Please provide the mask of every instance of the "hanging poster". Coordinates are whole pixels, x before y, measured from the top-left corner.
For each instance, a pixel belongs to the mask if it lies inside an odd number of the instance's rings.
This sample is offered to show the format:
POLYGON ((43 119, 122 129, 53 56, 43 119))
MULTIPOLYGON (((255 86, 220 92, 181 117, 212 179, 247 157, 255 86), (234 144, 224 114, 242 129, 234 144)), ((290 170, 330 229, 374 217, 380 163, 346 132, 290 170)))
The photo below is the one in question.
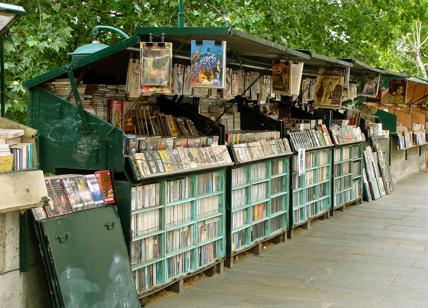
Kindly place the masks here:
POLYGON ((161 43, 141 42, 140 47, 141 57, 140 61, 141 65, 141 78, 140 82, 142 87, 152 86, 161 87, 171 87, 172 73, 172 43, 161 43))
POLYGON ((226 55, 226 41, 221 41, 201 40, 203 41, 191 40, 191 83, 192 87, 196 87, 217 88, 222 89, 225 87, 226 55))
POLYGON ((343 86, 344 80, 344 68, 320 68, 318 72, 316 84, 315 95, 315 104, 320 107, 325 108, 341 108, 343 86))
POLYGON ((380 80, 380 75, 378 74, 368 74, 364 76, 363 77, 361 81, 360 88, 361 92, 359 94, 363 96, 374 97, 376 97, 378 93, 379 86, 380 80))
POLYGON ((389 88, 385 91, 382 94, 381 102, 383 103, 398 104, 404 104, 405 102, 406 86, 406 81, 405 79, 399 80, 395 80, 393 79, 389 81, 389 88))
POLYGON ((290 80, 289 81, 290 73, 290 64, 289 62, 281 61, 275 61, 272 65, 272 88, 274 92, 282 94, 282 93, 285 94, 289 92, 290 80))

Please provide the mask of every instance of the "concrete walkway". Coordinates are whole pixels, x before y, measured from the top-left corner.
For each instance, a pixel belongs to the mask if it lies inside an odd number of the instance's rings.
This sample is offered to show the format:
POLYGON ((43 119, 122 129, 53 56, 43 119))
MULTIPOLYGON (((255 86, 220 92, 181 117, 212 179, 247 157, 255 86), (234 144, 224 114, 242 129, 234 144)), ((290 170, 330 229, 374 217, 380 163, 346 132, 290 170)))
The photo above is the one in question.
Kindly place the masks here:
POLYGON ((170 294, 161 296, 145 307, 153 308, 204 307, 297 307, 308 308, 359 307, 410 307, 428 308, 428 173, 421 173, 395 185, 393 194, 384 197, 374 202, 366 203, 347 209, 344 213, 336 212, 334 217, 327 220, 313 223, 310 230, 298 230, 292 240, 276 245, 270 244, 261 256, 248 255, 238 260, 233 269, 225 269, 224 274, 201 279, 186 287, 181 294, 170 294))

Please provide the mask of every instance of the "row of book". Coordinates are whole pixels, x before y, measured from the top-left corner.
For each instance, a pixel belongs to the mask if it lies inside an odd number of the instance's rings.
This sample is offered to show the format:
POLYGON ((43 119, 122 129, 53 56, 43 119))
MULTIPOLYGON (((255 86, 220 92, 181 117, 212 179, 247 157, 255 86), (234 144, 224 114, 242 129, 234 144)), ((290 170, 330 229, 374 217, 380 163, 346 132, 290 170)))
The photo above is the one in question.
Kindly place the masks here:
POLYGON ((154 183, 152 184, 143 185, 139 186, 135 186, 131 188, 131 211, 133 211, 145 208, 154 207, 160 205, 160 183, 154 183))
POLYGON ((14 170, 18 170, 33 169, 33 143, 22 143, 22 137, 24 134, 24 129, 12 129, 0 128, 0 172, 9 172, 14 170))
POLYGON ((186 251, 186 252, 176 255, 167 259, 167 278, 169 279, 179 275, 185 273, 189 272, 192 268, 192 265, 194 261, 193 255, 193 251, 186 251))
POLYGON ((361 141, 365 141, 365 137, 360 128, 360 127, 347 126, 343 126, 333 125, 331 128, 332 136, 335 143, 336 144, 343 144, 361 141))
POLYGON ((201 98, 198 105, 200 114, 224 126, 226 132, 237 131, 241 131, 241 115, 238 111, 238 104, 228 103, 224 102, 217 99, 203 99, 201 98))
POLYGON ((253 202, 256 202, 264 200, 267 198, 267 192, 268 194, 267 187, 267 182, 265 182, 251 186, 251 197, 253 202))
POLYGON ((271 173, 273 176, 287 173, 287 165, 284 161, 283 159, 275 159, 271 160, 271 173))
POLYGON ((330 178, 328 177, 329 173, 329 166, 325 166, 320 168, 311 170, 307 170, 305 174, 305 180, 306 186, 312 185, 326 181, 330 178))
POLYGON ((271 179, 271 194, 274 194, 286 191, 287 189, 286 184, 283 177, 277 177, 279 178, 275 178, 271 179))
POLYGON ((257 221, 263 219, 265 216, 265 204, 263 203, 255 205, 254 205, 252 209, 253 215, 253 221, 257 221))
POLYGON ((242 167, 234 168, 232 171, 232 187, 234 187, 246 184, 248 181, 248 166, 240 166, 242 167))
POLYGON ((265 162, 259 162, 251 165, 251 179, 253 182, 263 180, 267 178, 267 166, 265 162))
POLYGON ((219 236, 220 232, 221 222, 219 218, 214 218, 212 219, 203 221, 203 222, 198 223, 197 232, 198 240, 199 242, 203 242, 216 237, 219 236))
POLYGON ((171 150, 150 151, 146 151, 143 153, 136 153, 131 156, 131 163, 137 180, 156 175, 165 173, 178 172, 200 168, 207 168, 231 164, 232 162, 227 149, 224 145, 218 145, 216 146, 212 146, 200 148, 179 148, 171 150))
POLYGON ((232 229, 235 229, 247 224, 247 211, 245 210, 239 210, 241 211, 234 212, 232 215, 232 229))
POLYGON ((124 142, 124 155, 131 155, 135 153, 141 153, 145 151, 164 150, 170 150, 178 148, 192 148, 205 147, 213 145, 218 145, 219 140, 218 136, 209 136, 211 137, 204 136, 184 138, 182 137, 177 137, 145 136, 133 135, 125 135, 124 142))
POLYGON ((325 146, 328 146, 333 144, 326 126, 322 124, 321 126, 317 127, 317 129, 312 129, 300 131, 293 131, 289 133, 291 143, 296 151, 299 149, 313 149, 325 146))
MULTIPOLYGON (((128 132, 133 132, 139 135, 154 136, 188 137, 196 137, 200 135, 193 122, 193 121, 185 117, 177 117, 158 112, 135 109, 128 111, 128 116, 131 120, 131 129, 128 130, 124 123, 119 127, 128 132)), ((119 114, 115 117, 120 120, 124 117, 124 114, 119 114)))
POLYGON ((142 293, 146 291, 151 289, 162 282, 163 264, 160 262, 158 262, 139 269, 132 272, 133 278, 136 288, 139 293, 142 293))
POLYGON ((196 205, 197 214, 198 218, 199 219, 215 214, 219 213, 219 211, 221 204, 220 198, 219 194, 214 196, 207 197, 200 199, 198 199, 196 205))
POLYGON ((198 250, 199 266, 203 266, 211 263, 216 260, 219 256, 218 255, 218 250, 217 245, 219 245, 215 242, 213 242, 202 246, 198 248, 198 250))
POLYGON ((232 208, 237 208, 243 206, 247 204, 248 189, 246 188, 241 188, 243 189, 233 190, 232 193, 232 198, 231 200, 232 208))
POLYGON ((159 258, 161 254, 161 244, 162 246, 161 238, 158 234, 157 236, 149 237, 141 240, 133 241, 131 244, 131 265, 136 265, 141 263, 146 262, 159 258))
POLYGON ((188 222, 192 220, 192 206, 190 202, 186 202, 186 203, 177 204, 172 206, 168 206, 165 210, 165 223, 167 228, 177 225, 183 224, 188 222))
POLYGON ((292 154, 288 139, 283 139, 265 140, 257 141, 249 143, 236 144, 232 145, 231 149, 237 162, 240 163, 256 160, 278 155, 292 154))
POLYGON ((182 228, 174 230, 167 232, 166 239, 166 253, 170 253, 184 249, 189 247, 193 245, 193 226, 187 226, 182 228))
POLYGON ((351 162, 347 161, 349 162, 338 163, 334 165, 334 173, 335 177, 340 176, 348 175, 350 172, 350 170, 351 162))
POLYGON ((222 184, 222 179, 219 173, 215 172, 209 172, 211 173, 207 173, 199 175, 198 174, 196 181, 197 181, 197 185, 198 195, 200 195, 212 193, 220 191, 222 189, 220 185, 222 184))
POLYGON ((137 237, 142 236, 149 233, 157 231, 161 228, 161 224, 160 209, 150 211, 141 213, 136 213, 131 215, 131 227, 133 236, 137 237))
POLYGON ((189 177, 184 177, 184 178, 176 180, 168 181, 166 183, 165 195, 166 199, 166 203, 170 203, 175 201, 184 200, 189 198, 192 196, 191 183, 191 178, 189 177))
POLYGON ((104 204, 114 204, 115 202, 110 174, 108 170, 94 172, 96 174, 82 175, 64 175, 45 178, 45 182, 49 200, 47 205, 32 209, 33 214, 36 220, 45 219, 68 214, 78 211, 100 206, 104 204))
POLYGON ((231 131, 226 134, 226 144, 231 145, 245 143, 249 143, 261 140, 272 140, 279 139, 280 137, 280 132, 278 131, 231 131))
POLYGON ((274 214, 278 212, 283 211, 288 209, 288 196, 287 196, 281 195, 283 196, 278 196, 271 199, 271 214, 274 214))
POLYGON ((251 225, 250 235, 251 241, 254 241, 260 238, 263 238, 265 235, 266 222, 261 222, 252 226, 251 225))

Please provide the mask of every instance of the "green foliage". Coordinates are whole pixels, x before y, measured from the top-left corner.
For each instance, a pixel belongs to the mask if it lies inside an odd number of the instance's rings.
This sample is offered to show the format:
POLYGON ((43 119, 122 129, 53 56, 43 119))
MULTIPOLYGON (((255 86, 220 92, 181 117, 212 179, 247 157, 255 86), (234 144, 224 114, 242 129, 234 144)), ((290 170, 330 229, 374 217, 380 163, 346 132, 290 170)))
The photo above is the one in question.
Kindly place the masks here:
MULTIPOLYGON (((335 57, 353 57, 377 67, 382 67, 417 75, 414 63, 405 59, 396 48, 404 35, 410 31, 413 20, 428 22, 428 0, 310 0, 306 1, 284 0, 184 0, 186 26, 232 26, 261 37, 295 48, 310 49, 319 53, 335 57)), ((68 61, 67 53, 82 45, 91 41, 90 30, 96 25, 109 25, 118 27, 131 35, 137 26, 176 26, 178 5, 176 1, 168 1, 154 0, 150 1, 96 0, 83 2, 75 0, 23 0, 13 2, 25 7, 27 13, 11 30, 12 44, 10 40, 6 40, 6 60, 7 116, 23 123, 26 119, 28 96, 22 85, 24 81, 56 67, 68 61)), ((119 39, 115 34, 103 33, 100 39, 103 43, 112 44, 119 39)), ((427 63, 427 52, 425 51, 424 59, 427 63)))

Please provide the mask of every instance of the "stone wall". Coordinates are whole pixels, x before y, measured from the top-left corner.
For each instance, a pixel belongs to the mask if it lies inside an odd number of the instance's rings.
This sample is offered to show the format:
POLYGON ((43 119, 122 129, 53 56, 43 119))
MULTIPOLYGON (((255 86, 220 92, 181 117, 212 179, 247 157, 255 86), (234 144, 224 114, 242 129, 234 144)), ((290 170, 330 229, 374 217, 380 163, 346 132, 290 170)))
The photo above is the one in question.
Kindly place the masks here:
POLYGON ((0 308, 44 308, 49 307, 47 295, 47 290, 41 265, 35 242, 34 234, 31 232, 30 261, 30 267, 28 272, 20 273, 19 242, 19 232, 20 228, 19 217, 19 212, 11 212, 13 213, 0 214, 0 308))

